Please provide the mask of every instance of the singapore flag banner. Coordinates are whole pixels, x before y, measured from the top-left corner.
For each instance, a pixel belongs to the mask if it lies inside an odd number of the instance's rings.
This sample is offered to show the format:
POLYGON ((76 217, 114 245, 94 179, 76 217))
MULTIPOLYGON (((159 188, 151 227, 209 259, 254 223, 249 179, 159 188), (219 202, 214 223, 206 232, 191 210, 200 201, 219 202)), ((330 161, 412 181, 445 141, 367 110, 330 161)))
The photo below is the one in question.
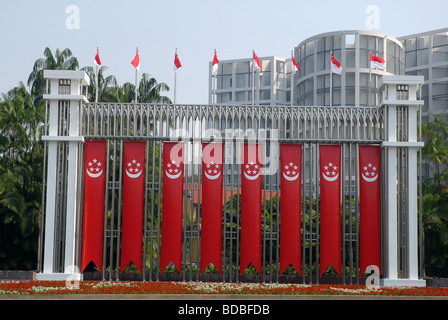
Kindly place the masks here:
POLYGON ((280 147, 281 190, 280 209, 281 207, 280 242, 280 273, 281 275, 290 264, 294 267, 299 274, 301 274, 301 185, 302 145, 292 144, 282 144, 280 147))
POLYGON ((223 143, 202 143, 202 193, 201 197, 202 207, 202 222, 201 247, 200 272, 202 273, 211 262, 222 275, 222 211, 223 199, 222 195, 223 179, 223 143))
POLYGON ((341 276, 341 173, 341 145, 320 145, 320 188, 321 196, 320 201, 321 205, 320 228, 320 235, 321 239, 320 248, 320 276, 324 273, 331 264, 337 273, 341 276))
POLYGON ((241 215, 240 270, 241 275, 251 262, 260 275, 262 274, 261 263, 261 253, 262 249, 261 238, 261 213, 262 191, 262 165, 261 161, 263 154, 263 148, 262 144, 248 143, 242 145, 243 162, 241 166, 241 215))
POLYGON ((371 265, 376 266, 381 270, 380 265, 381 259, 380 248, 381 246, 380 233, 380 159, 381 153, 380 146, 372 145, 364 145, 359 147, 360 204, 360 276, 364 273, 367 267, 371 265))
POLYGON ((123 195, 122 226, 121 266, 121 273, 127 266, 131 261, 141 273, 142 271, 142 244, 144 199, 145 166, 146 142, 124 142, 123 163, 123 195))
POLYGON ((103 265, 103 249, 104 215, 106 169, 106 141, 85 141, 84 171, 84 190, 83 213, 82 253, 81 264, 81 270, 84 271, 88 264, 92 261, 101 272, 103 265))
POLYGON ((183 142, 163 142, 163 171, 162 214, 161 257, 161 264, 160 269, 162 273, 171 261, 178 271, 182 274, 182 222, 183 198, 184 162, 185 146, 183 142))

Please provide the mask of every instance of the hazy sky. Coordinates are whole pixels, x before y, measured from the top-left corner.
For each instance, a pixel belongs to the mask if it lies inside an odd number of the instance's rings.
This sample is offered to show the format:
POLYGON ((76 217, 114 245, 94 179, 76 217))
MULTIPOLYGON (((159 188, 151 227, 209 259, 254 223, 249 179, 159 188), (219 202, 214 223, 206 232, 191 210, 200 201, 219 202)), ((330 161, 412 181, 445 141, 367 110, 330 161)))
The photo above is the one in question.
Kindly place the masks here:
POLYGON ((103 65, 109 67, 106 75, 115 74, 119 83, 134 82, 135 70, 130 63, 135 55, 135 49, 139 47, 141 63, 140 72, 149 73, 159 81, 167 83, 172 89, 166 95, 172 98, 174 82, 173 61, 176 47, 183 67, 177 72, 177 102, 189 104, 208 104, 208 65, 213 57, 213 50, 217 48, 219 60, 250 57, 254 49, 259 57, 270 56, 289 57, 291 50, 307 37, 326 32, 344 30, 368 30, 385 33, 397 37, 447 27, 448 1, 444 0, 392 0, 312 1, 290 0, 228 0, 224 1, 208 0, 132 0, 122 1, 88 0, 35 0, 0 0, 0 93, 6 92, 22 81, 26 84, 35 60, 42 57, 46 46, 52 50, 70 48, 79 61, 80 67, 91 66, 98 46, 103 65))

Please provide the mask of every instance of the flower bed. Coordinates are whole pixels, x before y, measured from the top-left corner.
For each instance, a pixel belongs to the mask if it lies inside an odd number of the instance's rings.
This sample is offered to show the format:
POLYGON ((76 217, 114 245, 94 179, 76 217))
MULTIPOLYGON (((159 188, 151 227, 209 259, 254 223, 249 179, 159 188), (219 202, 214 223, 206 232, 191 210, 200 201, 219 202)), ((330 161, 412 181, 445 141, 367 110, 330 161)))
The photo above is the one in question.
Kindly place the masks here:
POLYGON ((8 281, 0 283, 0 295, 67 294, 258 294, 281 295, 377 295, 400 296, 448 296, 448 288, 432 287, 369 287, 362 285, 323 285, 289 284, 243 283, 199 282, 166 282, 128 281, 81 281, 75 285, 67 285, 65 281, 8 281))

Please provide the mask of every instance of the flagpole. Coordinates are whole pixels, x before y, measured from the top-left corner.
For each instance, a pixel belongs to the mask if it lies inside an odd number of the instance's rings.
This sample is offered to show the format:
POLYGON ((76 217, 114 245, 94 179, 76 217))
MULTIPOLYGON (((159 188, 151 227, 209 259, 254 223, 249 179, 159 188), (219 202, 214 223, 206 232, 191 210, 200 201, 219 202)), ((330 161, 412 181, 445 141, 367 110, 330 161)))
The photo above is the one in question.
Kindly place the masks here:
POLYGON ((97 104, 98 100, 98 65, 96 65, 95 78, 95 101, 97 104))
POLYGON ((371 58, 372 52, 373 51, 369 50, 369 80, 368 98, 368 105, 370 108, 371 104, 371 58))
MULTIPOLYGON (((291 108, 293 105, 293 100, 294 84, 294 76, 295 72, 294 71, 294 67, 293 62, 291 57, 291 90, 290 98, 291 108)), ((292 58, 293 56, 293 50, 291 50, 291 56, 292 58)))
MULTIPOLYGON (((330 58, 330 98, 329 96, 330 107, 332 107, 332 90, 333 92, 332 83, 332 73, 333 75, 332 68, 332 62, 330 58)), ((332 52, 331 53, 332 55, 332 52)))
MULTIPOLYGON (((135 74, 135 103, 138 103, 138 71, 136 67, 135 74)), ((138 52, 138 48, 136 48, 137 53, 138 52)))
POLYGON ((255 88, 254 84, 255 78, 255 64, 256 62, 254 60, 254 49, 253 51, 253 55, 252 62, 253 66, 252 75, 252 106, 254 106, 255 92, 255 88))
MULTIPOLYGON (((216 85, 217 71, 215 74, 214 69, 214 64, 213 66, 214 60, 212 63, 212 89, 213 87, 212 94, 212 102, 214 106, 215 104, 215 103, 216 97, 215 99, 216 91, 216 85)), ((214 55, 216 55, 216 49, 214 49, 214 55)))
MULTIPOLYGON (((177 69, 174 73, 174 104, 176 104, 176 97, 177 81, 177 69)), ((177 47, 175 50, 175 55, 177 55, 177 47)))

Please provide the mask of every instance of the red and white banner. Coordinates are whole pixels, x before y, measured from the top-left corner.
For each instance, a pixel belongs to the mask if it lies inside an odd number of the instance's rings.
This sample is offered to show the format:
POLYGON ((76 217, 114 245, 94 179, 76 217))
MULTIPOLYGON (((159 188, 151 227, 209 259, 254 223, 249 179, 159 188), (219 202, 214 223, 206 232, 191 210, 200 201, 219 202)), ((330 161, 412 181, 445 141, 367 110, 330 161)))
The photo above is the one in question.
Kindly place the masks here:
POLYGON ((222 273, 222 211, 223 199, 222 195, 223 179, 223 143, 204 143, 202 146, 202 194, 201 198, 202 206, 201 237, 201 263, 200 272, 202 273, 211 262, 219 272, 222 273))
POLYGON ((241 178, 241 221, 240 266, 240 273, 241 275, 251 262, 260 275, 262 273, 261 264, 261 255, 262 251, 261 236, 261 213, 262 191, 262 163, 263 149, 261 144, 243 144, 242 149, 243 161, 241 169, 242 173, 241 178))
POLYGON ((381 152, 379 146, 370 146, 364 145, 359 147, 359 165, 360 187, 360 274, 362 275, 370 264, 376 266, 381 270, 380 239, 380 172, 381 152))
POLYGON ((337 61, 334 57, 332 52, 331 54, 331 71, 334 73, 341 75, 342 71, 342 68, 339 61, 337 61))
POLYGON ((171 261, 179 272, 182 273, 182 223, 183 201, 184 162, 185 147, 183 142, 164 142, 163 147, 163 183, 162 218, 161 253, 161 271, 162 273, 171 261))
POLYGON ((321 207, 320 218, 320 276, 324 273, 331 264, 336 272, 341 276, 341 173, 341 145, 320 145, 320 203, 321 207))
POLYGON ((218 59, 216 49, 214 52, 214 56, 212 64, 212 74, 215 75, 217 74, 218 67, 219 61, 218 59))
POLYGON ((142 270, 143 215, 144 207, 144 192, 145 170, 145 166, 146 142, 124 142, 123 163, 123 194, 122 225, 121 263, 121 273, 125 269, 128 264, 132 262, 141 273, 142 270))
POLYGON ((281 210, 280 241, 280 273, 281 275, 290 264, 301 274, 301 178, 302 156, 302 146, 294 144, 280 145, 281 181, 281 193, 280 206, 281 210))
POLYGON ((300 71, 300 69, 296 62, 294 58, 294 56, 292 53, 291 58, 291 64, 292 72, 294 73, 300 71))
POLYGON ((105 185, 106 177, 106 142, 102 141, 85 141, 84 171, 84 190, 83 213, 82 253, 81 272, 86 268, 92 260, 98 269, 102 272, 103 264, 103 246, 104 224, 105 185))
POLYGON ((255 52, 254 50, 253 53, 253 69, 256 70, 260 69, 261 67, 261 63, 258 57, 255 52))
POLYGON ((371 64, 371 68, 374 69, 379 69, 384 70, 385 68, 385 60, 377 56, 372 53, 371 52, 370 58, 371 64))

